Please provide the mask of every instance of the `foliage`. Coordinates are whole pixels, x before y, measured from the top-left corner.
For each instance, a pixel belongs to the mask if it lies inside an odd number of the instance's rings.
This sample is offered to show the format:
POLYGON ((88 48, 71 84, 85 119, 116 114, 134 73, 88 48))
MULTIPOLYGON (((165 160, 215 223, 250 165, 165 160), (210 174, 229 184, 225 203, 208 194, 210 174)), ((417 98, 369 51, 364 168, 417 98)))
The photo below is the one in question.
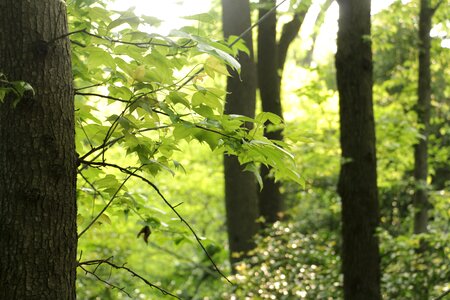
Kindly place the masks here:
POLYGON ((35 96, 35 92, 33 88, 29 83, 21 81, 9 81, 3 73, 0 73, 0 104, 4 102, 5 97, 9 94, 13 96, 12 105, 15 107, 20 99, 25 97, 31 99, 35 96))
POLYGON ((286 224, 276 223, 269 231, 269 235, 256 238, 258 246, 255 250, 255 254, 248 262, 240 264, 235 280, 237 287, 232 293, 226 293, 221 297, 228 298, 232 295, 238 299, 319 299, 340 299, 342 285, 339 273, 339 257, 336 252, 338 248, 335 237, 331 237, 321 233, 311 234, 302 234, 298 227, 292 224, 286 224))
POLYGON ((382 279, 383 293, 383 298, 390 299, 414 299, 417 294, 417 288, 420 287, 421 293, 425 294, 427 298, 433 299, 441 294, 448 286, 448 279, 450 275, 447 265, 450 259, 449 235, 439 232, 435 232, 423 235, 402 235, 395 237, 385 231, 380 232, 382 259, 382 263, 383 275, 382 279), (421 242, 425 241, 427 246, 425 251, 419 251, 421 242))
MULTIPOLYGON (((258 246, 253 257, 238 267, 238 274, 234 276, 236 289, 222 293, 223 298, 236 297, 240 299, 248 298, 255 299, 342 299, 342 279, 339 274, 340 267, 338 232, 333 232, 329 229, 316 231, 315 233, 303 233, 303 227, 293 223, 277 223, 270 229, 268 235, 257 238, 258 246)), ((441 232, 435 232, 421 236, 402 235, 395 237, 391 235, 386 231, 380 231, 379 236, 381 241, 383 298, 390 299, 413 299, 417 293, 416 286, 427 290, 427 294, 430 299, 441 295, 448 287, 449 271, 447 267, 450 260, 449 235, 441 232), (418 251, 421 239, 426 241, 427 247, 425 252, 418 251)))
MULTIPOLYGON (((163 36, 151 31, 161 22, 157 18, 137 15, 132 9, 122 12, 108 10, 103 2, 75 0, 68 3, 68 9, 75 89, 77 150, 79 157, 78 199, 79 211, 78 220, 80 244, 80 274, 78 282, 79 296, 113 298, 116 293, 109 289, 92 289, 92 279, 109 279, 107 285, 118 289, 131 284, 131 278, 109 276, 111 263, 119 266, 128 258, 139 265, 138 252, 121 246, 137 236, 156 250, 165 252, 181 261, 185 255, 177 255, 178 251, 192 254, 194 258, 168 267, 165 262, 137 267, 147 274, 153 274, 157 286, 176 290, 180 296, 198 292, 199 284, 194 290, 190 288, 197 277, 203 282, 208 277, 216 279, 220 271, 214 261, 225 261, 223 248, 194 230, 193 217, 189 221, 182 216, 184 209, 181 205, 190 194, 183 195, 182 200, 175 205, 167 195, 176 196, 173 180, 166 177, 184 171, 183 160, 178 153, 185 152, 189 144, 199 148, 197 142, 208 145, 216 157, 220 154, 237 155, 240 162, 257 175, 259 163, 269 165, 275 168, 275 178, 302 182, 294 167, 293 157, 282 145, 273 143, 263 136, 265 122, 280 125, 282 119, 272 114, 262 112, 253 119, 244 116, 223 114, 224 90, 216 87, 214 81, 228 75, 227 66, 239 70, 239 64, 234 58, 238 51, 246 51, 245 45, 234 37, 230 37, 231 46, 224 41, 210 37, 199 27, 187 26, 163 36), (189 276, 193 266, 201 266, 201 271, 195 275, 184 291, 177 290, 189 276), (104 266, 88 269, 92 260, 104 262, 104 266), (178 268, 183 269, 178 280, 169 279, 178 268), (247 121, 256 124, 250 131, 244 125, 247 121), (119 244, 106 242, 111 238, 118 239, 119 244), (123 223, 122 217, 139 226, 123 223), (103 241, 100 245, 94 239, 103 241), (105 230, 109 226, 112 232, 105 230)), ((206 13, 185 18, 200 23, 211 24, 213 18, 206 13)), ((196 205, 189 203, 190 213, 196 205)), ((114 273, 126 270, 120 267, 114 273)), ((125 295, 131 295, 126 287, 125 295)), ((135 294, 142 296, 136 289, 135 294)))
MULTIPOLYGON (((383 299, 413 299, 416 295, 418 286, 425 290, 430 299, 438 296, 448 289, 448 264, 450 257, 448 234, 449 207, 448 193, 440 188, 436 191, 430 190, 430 200, 432 204, 430 211, 430 233, 422 236, 411 236, 412 217, 412 194, 414 187, 411 180, 413 163, 413 146, 420 137, 417 132, 416 119, 413 106, 416 100, 417 53, 415 45, 417 20, 409 16, 416 15, 417 3, 412 1, 406 4, 396 0, 392 6, 374 17, 373 35, 376 80, 374 88, 375 109, 377 129, 377 149, 382 228, 379 233, 381 243, 383 275, 382 279, 383 299), (421 253, 420 240, 428 246, 421 253)), ((339 202, 334 191, 337 177, 339 153, 334 152, 338 145, 337 134, 337 111, 333 107, 333 83, 327 84, 330 73, 321 74, 319 69, 312 71, 293 69, 288 66, 288 76, 295 78, 304 78, 297 97, 287 101, 286 126, 285 134, 294 144, 294 153, 307 183, 305 191, 284 183, 285 192, 293 208, 290 212, 291 220, 287 223, 276 224, 265 237, 257 237, 258 247, 255 251, 255 256, 242 265, 234 279, 239 286, 222 294, 226 298, 234 294, 237 298, 288 299, 303 297, 307 299, 341 299, 339 271, 339 202), (325 287, 326 292, 320 295, 320 287, 325 287), (294 291, 303 291, 304 293, 293 296, 294 291), (292 111, 296 112, 295 119, 290 118, 292 111), (292 274, 299 274, 297 278, 291 278, 292 274), (309 276, 314 276, 315 280, 311 281, 309 276), (312 263, 317 267, 312 271, 312 263), (292 250, 294 244, 299 246, 292 250)), ((447 166, 449 149, 441 143, 446 140, 448 123, 448 91, 442 80, 448 77, 447 56, 449 51, 441 46, 441 41, 438 37, 433 43, 435 62, 432 66, 435 78, 433 82, 433 112, 435 128, 432 133, 430 166, 433 173, 439 166, 447 166)))
MULTIPOLYGON (((285 125, 276 115, 262 112, 253 119, 244 116, 224 115, 224 79, 228 74, 227 67, 240 68, 234 57, 238 51, 247 51, 242 41, 230 47, 237 37, 222 41, 216 21, 218 13, 187 16, 196 26, 186 26, 163 37, 156 29, 161 20, 136 14, 132 9, 122 12, 108 10, 105 3, 91 0, 68 0, 70 35, 75 85, 77 151, 80 159, 77 194, 80 260, 106 259, 120 266, 124 264, 158 285, 182 298, 216 298, 297 299, 338 299, 342 297, 339 253, 340 201, 335 191, 340 162, 337 96, 332 61, 320 62, 318 68, 306 69, 294 65, 292 56, 285 69, 284 94, 285 125), (288 201, 288 222, 275 224, 266 234, 256 238, 258 246, 253 257, 238 268, 239 273, 233 277, 236 287, 225 284, 212 261, 222 270, 228 267, 224 225, 223 190, 221 158, 224 153, 238 156, 241 163, 258 176, 258 165, 268 164, 276 168, 275 177, 283 182, 283 191, 288 201), (286 144, 271 142, 262 136, 266 121, 284 128, 286 144), (243 126, 247 121, 255 124, 252 131, 243 126), (136 235, 143 230, 150 235, 145 239, 136 235)), ((378 168, 382 228, 379 233, 382 248, 383 294, 385 299, 408 299, 413 297, 412 285, 426 286, 430 297, 443 293, 450 275, 445 267, 450 259, 448 234, 449 206, 445 182, 439 182, 441 169, 448 168, 449 147, 449 51, 440 45, 445 36, 433 38, 433 114, 430 141, 430 165, 433 176, 431 189, 430 234, 418 237, 410 235, 413 155, 412 148, 419 138, 414 111, 417 66, 416 27, 417 1, 395 1, 390 8, 374 16, 373 35, 378 168), (419 238, 424 238, 429 246, 424 254, 417 252, 419 238)), ((110 284, 101 284, 96 277, 79 268, 77 284, 79 299, 161 298, 161 292, 146 286, 126 272, 102 265, 89 270, 110 284), (120 291, 123 286, 129 295, 120 291)), ((0 100, 12 92, 19 100, 33 89, 22 82, 10 82, 0 73, 0 100)), ((448 32, 446 9, 442 8, 435 17, 441 32, 448 32)))

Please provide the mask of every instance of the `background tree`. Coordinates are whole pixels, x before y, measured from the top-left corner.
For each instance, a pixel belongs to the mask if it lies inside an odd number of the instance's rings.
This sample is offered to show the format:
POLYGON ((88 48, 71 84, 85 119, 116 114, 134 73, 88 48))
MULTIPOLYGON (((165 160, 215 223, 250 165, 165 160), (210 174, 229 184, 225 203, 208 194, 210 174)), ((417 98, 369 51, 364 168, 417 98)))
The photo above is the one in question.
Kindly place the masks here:
POLYGON ((337 40, 336 66, 340 113, 340 137, 342 154, 338 190, 342 203, 342 270, 344 277, 344 299, 381 299, 380 284, 380 261, 378 241, 376 234, 376 230, 379 220, 375 142, 375 130, 372 97, 372 68, 370 0, 339 0, 339 28, 337 40))
MULTIPOLYGON (((279 77, 278 73, 279 69, 277 52, 278 54, 276 35, 277 20, 276 11, 270 14, 259 24, 257 42, 258 40, 258 59, 257 68, 258 82, 263 112, 270 112, 282 117, 282 108, 281 103, 279 77)), ((259 194, 259 207, 261 216, 270 224, 280 219, 280 214, 283 210, 283 201, 280 189, 280 183, 275 181, 270 175, 270 169, 265 166, 261 166, 261 175, 263 187, 259 194)), ((272 0, 260 0, 259 19, 275 7, 276 1, 272 0)), ((265 135, 269 138, 277 140, 282 140, 282 129, 266 130, 265 135)))
MULTIPOLYGON (((291 21, 283 25, 279 40, 277 42, 277 15, 276 11, 267 14, 276 7, 276 1, 270 0, 261 0, 259 3, 259 20, 266 14, 269 15, 258 25, 258 62, 257 67, 258 83, 263 111, 272 113, 283 119, 281 96, 281 89, 282 75, 289 47, 297 36, 309 7, 310 1, 302 2, 296 11, 291 21)), ((283 196, 280 190, 281 184, 274 180, 273 174, 271 174, 271 168, 263 165, 260 172, 263 184, 263 188, 259 193, 259 205, 260 213, 266 222, 271 223, 281 219, 285 208, 283 196)), ((265 131, 265 136, 271 140, 282 141, 283 137, 282 129, 276 126, 270 126, 268 122, 268 127, 265 131)))
MULTIPOLYGON (((257 233, 259 226, 256 220, 259 215, 256 179, 252 173, 244 170, 244 168, 235 157, 225 156, 224 161, 225 191, 225 198, 230 258, 232 264, 242 259, 255 245, 252 238, 257 233)), ((233 71, 227 81, 227 92, 225 108, 225 112, 229 114, 238 114, 250 117, 255 115, 256 87, 256 70, 253 55, 252 33, 250 32, 243 38, 250 53, 239 52, 237 59, 241 65, 240 75, 233 71)), ((224 36, 239 35, 251 26, 249 0, 222 0, 223 15, 222 15, 224 36)))
POLYGON ((0 245, 0 299, 75 299, 75 290, 77 243, 76 220, 76 164, 74 138, 74 110, 69 38, 57 38, 67 33, 66 10, 64 2, 51 0, 37 1, 21 1, 1 1, 0 6, 0 68, 3 86, 13 85, 13 89, 18 90, 17 81, 24 81, 33 87, 35 94, 30 90, 18 94, 10 93, 0 107, 0 245))
POLYGON ((414 205, 415 210, 414 225, 414 233, 418 234, 427 232, 429 203, 428 198, 428 142, 430 131, 431 93, 431 72, 430 67, 431 57, 430 53, 431 49, 431 40, 430 33, 432 26, 432 18, 434 13, 442 1, 435 7, 431 7, 430 0, 420 0, 419 25, 419 47, 418 60, 419 64, 418 75, 417 100, 416 112, 418 119, 418 124, 420 136, 418 143, 414 147, 414 176, 415 182, 414 205))

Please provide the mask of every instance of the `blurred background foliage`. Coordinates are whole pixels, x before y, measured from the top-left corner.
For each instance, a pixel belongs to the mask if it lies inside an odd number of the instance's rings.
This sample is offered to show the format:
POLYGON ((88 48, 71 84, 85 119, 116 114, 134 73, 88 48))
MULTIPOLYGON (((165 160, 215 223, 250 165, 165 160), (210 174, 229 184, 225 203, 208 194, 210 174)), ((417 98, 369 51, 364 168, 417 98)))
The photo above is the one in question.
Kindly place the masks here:
MULTIPOLYGON (((336 189, 340 161, 338 104, 332 51, 310 64, 303 63, 305 48, 303 39, 297 39, 289 52, 283 84, 284 134, 305 186, 283 180, 282 190, 289 208, 285 221, 276 223, 258 238, 253 257, 239 265, 237 274, 229 276, 236 285, 231 285, 218 275, 190 232, 160 199, 156 192, 137 179, 129 179, 125 188, 107 211, 78 242, 81 260, 109 258, 119 265, 125 264, 144 277, 185 299, 342 299, 342 281, 339 256, 340 202, 336 189), (138 234, 145 225, 152 231, 146 243, 138 234)), ((427 289, 430 300, 450 288, 450 238, 448 234, 450 221, 449 163, 450 151, 450 50, 442 45, 444 38, 448 39, 450 7, 442 6, 435 18, 436 28, 432 46, 433 97, 432 132, 430 139, 431 199, 429 232, 423 236, 412 236, 413 146, 419 137, 414 110, 416 98, 418 1, 398 1, 373 16, 374 92, 377 135, 379 197, 381 206, 381 226, 379 230, 382 258, 382 286, 384 299, 414 299, 413 287, 420 286, 427 289), (419 238, 424 238, 428 246, 425 252, 418 252, 419 238)), ((163 144, 156 169, 149 171, 155 184, 197 232, 209 253, 221 270, 229 270, 223 194, 222 151, 212 150, 207 139, 188 138, 174 145, 171 135, 162 130, 151 137, 163 144)), ((141 17, 131 11, 127 14, 109 11, 105 4, 86 0, 68 1, 71 30, 92 29, 103 35, 117 17, 124 17, 114 25, 129 24, 121 33, 135 26, 159 26, 156 18, 141 17)), ((73 58, 78 87, 93 81, 102 82, 109 78, 114 82, 129 81, 121 72, 115 72, 108 63, 120 66, 121 62, 114 59, 127 46, 107 48, 108 40, 89 51, 75 45, 73 58)), ((107 173, 92 167, 83 174, 89 178, 97 178, 94 187, 80 176, 78 194, 79 228, 84 228, 107 202, 126 175, 113 171, 107 173)), ((83 98, 77 96, 79 122, 89 121, 78 127, 77 136, 82 137, 88 131, 93 140, 78 139, 77 151, 89 150, 89 143, 95 142, 95 132, 105 132, 108 128, 99 111, 120 111, 116 103, 90 99, 87 105, 83 98)), ((186 56, 157 48, 163 58, 148 55, 143 63, 158 64, 157 73, 150 70, 145 74, 168 84, 204 60, 200 54, 194 52, 186 56)), ((162 299, 163 295, 122 271, 101 266, 95 274, 118 287, 124 287, 133 299, 162 299)), ((78 299, 129 299, 127 295, 100 282, 91 275, 79 270, 77 284, 78 299)), ((220 2, 213 0, 211 12, 180 32, 193 32, 197 35, 220 38, 220 2)), ((110 149, 107 154, 125 166, 135 164, 140 155, 148 155, 154 145, 149 143, 146 151, 126 151, 121 148, 110 149)), ((225 76, 216 71, 216 78, 197 78, 202 85, 225 90, 225 76)), ((136 48, 125 61, 136 61, 135 69, 127 71, 131 77, 139 77, 139 61, 146 51, 136 48)), ((119 84, 109 87, 110 96, 121 97, 134 92, 119 84)), ((83 35, 73 40, 88 46, 94 36, 83 35)), ((168 42, 164 37, 154 35, 154 41, 168 42)), ((132 149, 132 138, 126 145, 132 149)), ((156 96, 155 101, 167 95, 156 96)), ((181 99, 177 106, 184 106, 181 99)), ((181 38, 178 42, 190 42, 181 38)))

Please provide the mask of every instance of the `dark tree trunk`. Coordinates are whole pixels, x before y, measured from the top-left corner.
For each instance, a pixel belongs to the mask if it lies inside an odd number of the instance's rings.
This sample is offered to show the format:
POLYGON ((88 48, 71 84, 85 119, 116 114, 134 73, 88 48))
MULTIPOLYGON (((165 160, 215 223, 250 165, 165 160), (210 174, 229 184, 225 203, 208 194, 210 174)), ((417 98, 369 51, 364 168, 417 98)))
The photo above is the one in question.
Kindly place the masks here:
POLYGON ((340 110, 340 134, 342 154, 342 162, 338 186, 338 192, 342 201, 342 233, 343 237, 342 252, 342 267, 344 278, 344 298, 348 300, 364 300, 381 299, 380 290, 380 261, 378 241, 376 234, 376 229, 379 223, 379 207, 378 202, 374 121, 372 93, 372 57, 370 35, 370 0, 339 0, 339 27, 337 45, 336 63, 340 110))
MULTIPOLYGON (((257 70, 258 80, 263 111, 274 113, 282 118, 281 89, 282 73, 287 55, 288 48, 298 34, 306 13, 306 9, 294 16, 292 20, 284 25, 279 42, 276 41, 276 28, 277 22, 276 13, 272 13, 266 17, 262 23, 260 23, 258 33, 258 66, 257 70)), ((281 219, 284 209, 284 200, 280 190, 280 183, 275 181, 270 173, 271 169, 262 165, 260 172, 263 183, 263 188, 259 195, 259 207, 261 215, 268 224, 273 223, 281 219)), ((276 0, 260 0, 259 18, 261 18, 271 9, 276 5, 276 0)), ((283 140, 282 130, 266 131, 264 135, 268 138, 274 140, 283 140)))
MULTIPOLYGON (((271 112, 282 117, 282 108, 280 100, 280 79, 278 73, 276 30, 277 17, 275 11, 266 17, 260 24, 258 28, 258 62, 257 67, 258 83, 262 104, 262 110, 266 112, 271 112)), ((262 166, 260 171, 263 182, 263 188, 259 195, 259 205, 260 213, 267 223, 272 223, 280 219, 281 213, 283 210, 283 198, 280 191, 280 183, 275 181, 270 174, 270 167, 262 166)), ((276 5, 276 0, 260 0, 259 19, 263 16, 276 5)), ((265 136, 274 140, 282 140, 282 130, 269 131, 265 130, 265 136)))
MULTIPOLYGON (((283 70, 287 56, 287 54, 289 47, 298 34, 307 12, 306 9, 295 14, 291 21, 283 25, 281 35, 278 43, 277 50, 277 59, 278 69, 283 70)), ((278 82, 281 83, 281 80, 278 82)))
POLYGON ((50 44, 44 42, 67 33, 65 4, 61 1, 49 0, 1 0, 0 5, 0 71, 11 81, 18 80, 28 82, 34 88, 36 96, 27 95, 13 107, 10 95, 0 107, 0 299, 75 299, 76 259, 77 234, 76 229, 76 167, 74 143, 74 113, 70 50, 67 38, 58 39, 50 44))
POLYGON ((420 0, 419 31, 419 55, 418 92, 418 101, 416 110, 418 118, 419 131, 422 136, 414 147, 414 157, 415 161, 414 168, 415 187, 414 200, 414 207, 415 211, 414 218, 414 233, 418 234, 427 232, 428 218, 428 197, 427 193, 428 161, 428 141, 430 121, 431 95, 431 88, 430 84, 431 80, 430 67, 430 52, 431 42, 430 33, 432 21, 433 11, 430 7, 429 0, 420 0))
MULTIPOLYGON (((224 156, 224 162, 225 184, 225 196, 230 258, 232 265, 245 257, 248 251, 254 248, 253 236, 257 233, 259 227, 256 221, 259 215, 256 180, 253 174, 249 172, 244 172, 236 157, 224 156), (233 255, 233 253, 240 253, 240 257, 233 255)), ((250 32, 244 39, 250 51, 251 55, 249 56, 242 52, 239 53, 238 59, 241 65, 241 74, 239 75, 233 71, 227 81, 227 92, 225 109, 225 113, 232 114, 238 114, 253 117, 255 112, 256 70, 253 59, 253 53, 252 36, 250 32)), ((222 0, 223 16, 223 29, 225 38, 231 35, 239 35, 251 26, 249 0, 222 0)))

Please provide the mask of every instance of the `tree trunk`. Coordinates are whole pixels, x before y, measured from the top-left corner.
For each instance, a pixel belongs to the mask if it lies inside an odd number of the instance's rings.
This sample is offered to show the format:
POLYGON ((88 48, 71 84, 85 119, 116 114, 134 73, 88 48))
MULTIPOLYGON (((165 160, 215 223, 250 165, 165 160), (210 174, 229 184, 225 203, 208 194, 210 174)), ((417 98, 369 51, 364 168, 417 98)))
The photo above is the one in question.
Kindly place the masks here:
POLYGON ((431 41, 430 34, 433 12, 430 7, 429 0, 420 0, 419 31, 419 54, 418 93, 417 113, 418 119, 419 130, 421 137, 418 142, 414 147, 414 157, 415 161, 414 168, 415 190, 414 197, 414 207, 415 211, 414 218, 414 233, 417 234, 427 232, 428 218, 428 196, 427 190, 428 186, 427 182, 428 172, 428 141, 430 121, 431 95, 431 88, 430 84, 431 80, 430 67, 430 53, 431 41))
MULTIPOLYGON (((245 257, 248 251, 254 248, 253 236, 257 233, 259 227, 256 221, 259 215, 256 180, 253 174, 249 172, 244 172, 236 157, 224 156, 224 162, 225 184, 225 196, 230 258, 232 265, 245 257), (232 253, 238 253, 242 255, 238 257, 232 253)), ((256 71, 253 59, 253 53, 252 36, 250 32, 244 39, 251 53, 250 57, 241 51, 237 57, 241 65, 241 74, 231 71, 232 76, 227 79, 227 92, 225 109, 225 113, 232 114, 238 114, 253 117, 255 111, 256 71)), ((223 29, 225 38, 231 35, 239 35, 251 26, 249 0, 222 0, 223 16, 223 29)))
MULTIPOLYGON (((293 19, 284 25, 281 34, 279 42, 276 41, 276 28, 277 22, 276 13, 269 14, 259 26, 258 35, 258 66, 257 70, 258 80, 263 111, 273 113, 283 118, 281 99, 281 87, 282 75, 289 47, 297 35, 303 22, 307 9, 305 9, 294 15, 293 19)), ((263 188, 259 195, 259 209, 266 222, 270 224, 280 220, 285 209, 284 204, 284 200, 280 190, 280 183, 275 181, 270 174, 271 169, 265 166, 261 166, 260 174, 263 181, 263 188)), ((260 0, 259 18, 261 19, 266 13, 276 5, 276 1, 272 0, 260 0)), ((282 130, 266 131, 264 135, 268 138, 274 140, 283 140, 282 130)))
POLYGON ((61 1, 49 0, 2 0, 0 4, 0 71, 11 81, 25 81, 34 88, 36 95, 27 94, 14 107, 11 95, 0 106, 0 289, 0 299, 75 299, 76 259, 77 234, 76 229, 76 162, 74 144, 74 110, 70 52, 70 46, 66 37, 50 43, 45 43, 67 32, 65 3, 61 1))
MULTIPOLYGON (((257 66, 258 84, 260 91, 262 106, 262 110, 266 112, 271 112, 282 117, 282 108, 280 98, 280 79, 278 73, 276 30, 276 22, 277 24, 276 12, 270 14, 260 24, 258 28, 258 62, 257 66)), ((263 188, 259 195, 259 205, 260 213, 267 223, 273 223, 279 219, 283 210, 283 198, 280 191, 280 183, 275 181, 270 174, 270 168, 262 165, 260 171, 263 182, 263 188)), ((263 16, 276 5, 276 0, 260 0, 259 19, 263 16)), ((275 140, 283 140, 282 130, 269 131, 265 130, 265 137, 275 140)))
MULTIPOLYGON (((307 12, 307 9, 304 9, 294 15, 291 21, 283 25, 281 35, 278 43, 277 50, 277 57, 278 69, 282 72, 284 69, 285 62, 287 57, 287 54, 289 47, 298 34, 307 12)), ((278 82, 281 83, 281 80, 278 82)))
POLYGON ((342 154, 342 162, 338 186, 338 192, 342 201, 342 233, 343 237, 342 252, 342 267, 344 278, 344 299, 364 300, 381 299, 380 290, 380 261, 378 241, 376 234, 376 229, 379 223, 379 208, 378 202, 374 121, 372 97, 372 57, 370 35, 370 0, 339 0, 339 27, 337 45, 336 63, 340 110, 340 135, 342 154))

